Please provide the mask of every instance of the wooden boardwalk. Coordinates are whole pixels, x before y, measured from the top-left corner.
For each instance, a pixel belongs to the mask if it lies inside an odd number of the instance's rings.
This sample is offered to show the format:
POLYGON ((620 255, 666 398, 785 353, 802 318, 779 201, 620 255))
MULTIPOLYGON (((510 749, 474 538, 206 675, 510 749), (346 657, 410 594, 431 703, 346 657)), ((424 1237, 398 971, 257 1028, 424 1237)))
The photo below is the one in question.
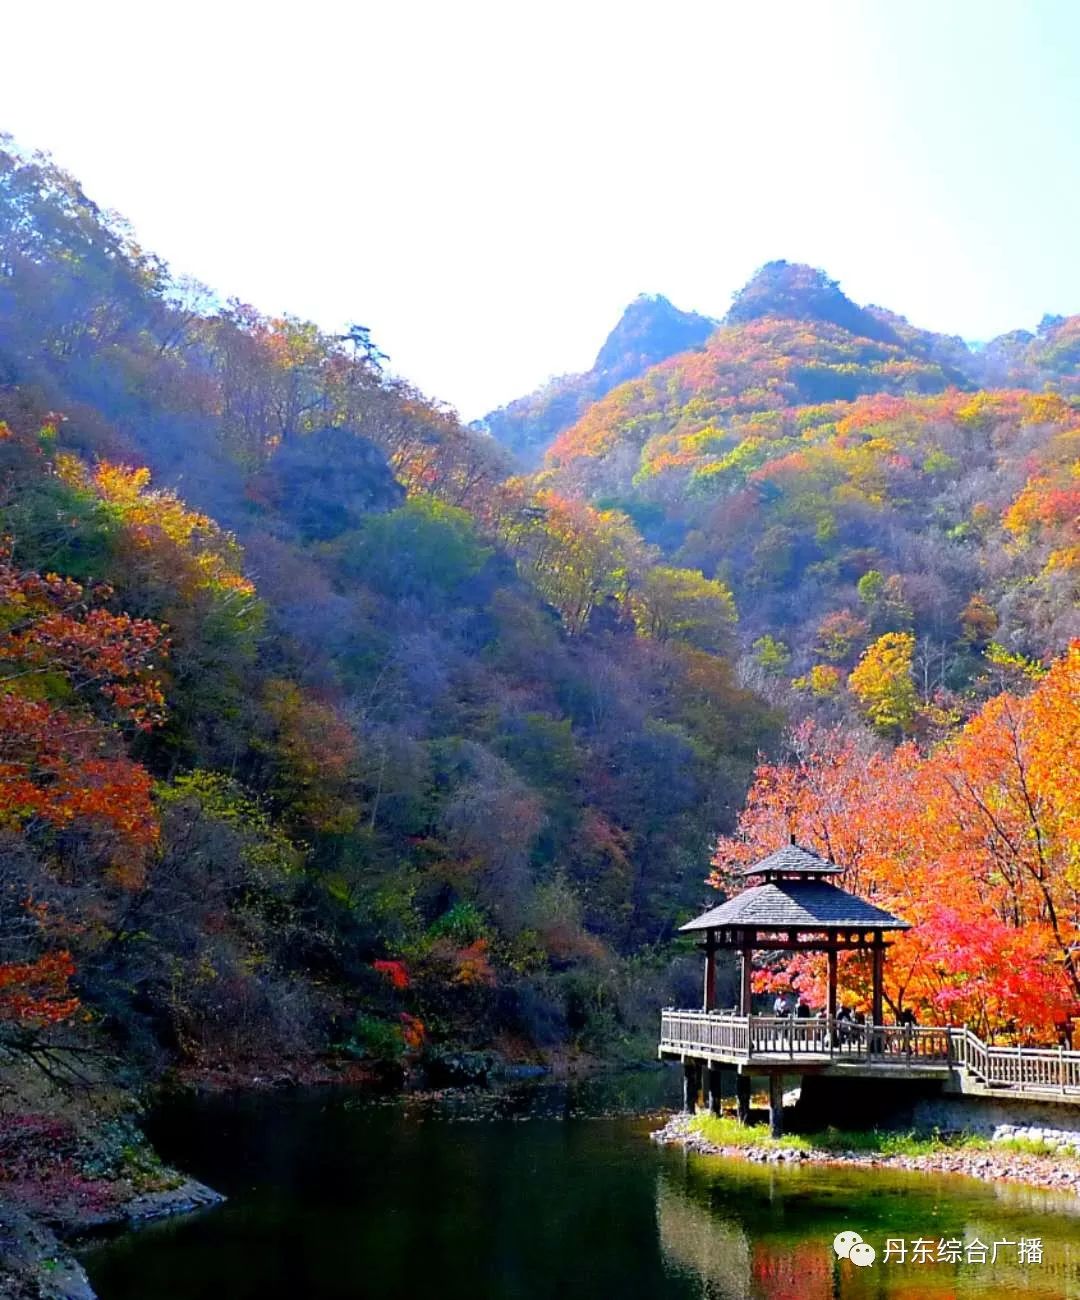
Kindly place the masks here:
POLYGON ((771 1075, 817 1073, 883 1079, 941 1079, 949 1091, 986 1095, 1010 1094, 1080 1104, 1080 1052, 1059 1048, 991 1047, 967 1029, 948 1027, 910 1027, 858 1025, 844 1021, 746 1016, 723 1012, 667 1009, 662 1012, 659 1056, 707 1067, 734 1066, 740 1075, 771 1075))

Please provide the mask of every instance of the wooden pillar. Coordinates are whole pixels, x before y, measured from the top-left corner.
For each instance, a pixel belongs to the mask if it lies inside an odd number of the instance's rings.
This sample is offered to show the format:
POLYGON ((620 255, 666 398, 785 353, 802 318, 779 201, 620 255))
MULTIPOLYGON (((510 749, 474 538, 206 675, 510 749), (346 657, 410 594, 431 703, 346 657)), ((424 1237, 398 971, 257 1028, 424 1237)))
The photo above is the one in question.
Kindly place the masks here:
POLYGON ((683 1062, 683 1110, 692 1114, 696 1111, 701 1087, 701 1063, 694 1060, 688 1059, 683 1062))
POLYGON ((831 1020, 835 1020, 838 1012, 838 990, 837 986, 838 954, 836 948, 830 948, 827 955, 828 969, 827 1017, 831 1020))
POLYGON ((872 1008, 871 1023, 876 1026, 880 1026, 883 1021, 883 983, 885 950, 880 933, 875 938, 874 946, 872 950, 873 966, 872 981, 872 1008))
POLYGON ((739 1122, 745 1125, 750 1122, 750 1107, 751 1085, 750 1075, 739 1073, 736 1077, 736 1088, 737 1114, 739 1122))
POLYGON ((704 1010, 709 1011, 716 1007, 716 952, 715 931, 709 930, 706 935, 703 1004, 704 1010))
POLYGON ((709 1108, 713 1114, 720 1115, 722 1111, 723 1085, 723 1072, 721 1068, 711 1065, 708 1069, 708 1082, 709 1108))
MULTIPOLYGON (((883 1022, 883 983, 885 948, 879 932, 876 936, 872 952, 872 1001, 871 1024, 875 1026, 881 1026, 883 1022)), ((880 1053, 883 1049, 883 1035, 871 1032, 869 1046, 872 1053, 880 1053)))
POLYGON ((839 1045, 839 1039, 836 1021, 838 1010, 837 970, 838 966, 838 954, 836 948, 830 948, 827 952, 828 971, 827 988, 826 1022, 828 1026, 828 1040, 830 1047, 830 1052, 839 1045))
POLYGON ((751 1012, 751 986, 752 964, 752 949, 748 946, 744 946, 741 952, 741 974, 739 1015, 748 1016, 751 1012))
POLYGON ((769 1077, 769 1112, 770 1134, 773 1138, 783 1137, 783 1075, 773 1072, 769 1077))

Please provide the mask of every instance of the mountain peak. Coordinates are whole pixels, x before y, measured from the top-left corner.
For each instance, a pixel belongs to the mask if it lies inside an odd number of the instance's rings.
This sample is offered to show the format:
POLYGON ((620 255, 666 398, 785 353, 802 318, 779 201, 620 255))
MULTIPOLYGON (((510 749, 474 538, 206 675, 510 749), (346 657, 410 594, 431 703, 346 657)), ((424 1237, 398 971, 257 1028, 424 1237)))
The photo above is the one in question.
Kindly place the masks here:
POLYGON ((555 436, 576 421, 589 404, 601 398, 617 384, 641 375, 656 363, 704 343, 717 328, 717 321, 697 313, 681 311, 662 295, 641 294, 628 305, 607 338, 589 371, 554 378, 534 392, 490 413, 476 426, 484 429, 528 465, 535 465, 555 436))
POLYGON ((888 323, 855 304, 824 271, 802 263, 790 263, 783 259, 768 262, 759 269, 743 288, 737 291, 725 319, 726 324, 743 324, 767 316, 827 322, 860 336, 880 341, 896 342, 896 334, 888 323))
POLYGON ((618 371, 628 376, 668 357, 703 343, 716 328, 716 321, 695 312, 685 312, 677 308, 663 295, 640 294, 627 307, 599 351, 593 368, 597 372, 618 371))

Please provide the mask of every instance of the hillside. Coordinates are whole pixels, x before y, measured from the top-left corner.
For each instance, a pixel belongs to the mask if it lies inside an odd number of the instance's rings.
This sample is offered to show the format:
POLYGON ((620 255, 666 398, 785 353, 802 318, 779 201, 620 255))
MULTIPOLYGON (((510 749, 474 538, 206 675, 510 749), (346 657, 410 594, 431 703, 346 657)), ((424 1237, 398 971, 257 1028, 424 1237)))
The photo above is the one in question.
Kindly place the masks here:
POLYGON ((779 718, 733 678, 730 593, 720 584, 660 563, 626 518, 507 480, 504 454, 403 383, 385 376, 365 328, 334 339, 296 318, 270 319, 181 283, 49 162, 6 149, 0 163, 0 657, 13 665, 0 690, 6 725, 0 764, 0 825, 8 906, 0 987, 2 1046, 44 1040, 58 1063, 91 1032, 141 1070, 280 1067, 330 1052, 378 1065, 493 1046, 511 1056, 618 1049, 651 1016, 671 961, 655 948, 701 896, 703 867, 716 826, 731 827, 760 748, 774 742, 779 718))
POLYGON ((608 393, 552 443, 537 483, 627 512, 673 561, 730 584, 739 611, 743 677, 798 712, 810 708, 831 715, 850 704, 844 682, 861 654, 885 633, 909 637, 921 694, 961 710, 985 669, 984 650, 993 641, 1012 654, 1042 659, 1058 654, 1078 632, 1076 465, 1080 383, 1075 344, 1080 318, 1046 319, 1037 334, 1012 334, 975 353, 958 340, 920 331, 880 308, 859 308, 819 271, 774 262, 737 295, 727 320, 703 348, 670 358, 608 393))
POLYGON ((538 390, 486 415, 475 427, 485 431, 514 454, 523 465, 530 468, 539 462, 554 436, 575 422, 590 403, 602 397, 619 383, 642 374, 651 365, 703 343, 716 327, 716 322, 697 313, 680 311, 662 296, 640 295, 626 310, 602 346, 590 371, 553 378, 538 390))
MULTIPOLYGON (((365 326, 335 338, 294 317, 270 318, 181 282, 47 161, 8 147, 0 158, 0 653, 4 662, 0 819, 7 907, 0 977, 0 1047, 51 1055, 105 1041, 137 1071, 235 1069, 331 1056, 390 1066, 423 1058, 433 1070, 468 1048, 510 1056, 627 1050, 672 988, 691 994, 697 971, 666 947, 680 918, 699 903, 710 846, 733 833, 756 766, 778 754, 784 722, 809 716, 840 728, 817 748, 857 763, 895 743, 956 737, 1007 689, 1026 693, 1078 632, 1077 318, 1054 319, 976 350, 850 300, 821 271, 773 262, 741 292, 721 328, 652 299, 636 302, 599 355, 595 382, 631 371, 554 439, 541 470, 522 477, 504 448, 384 371, 365 326)), ((739 834, 761 804, 764 767, 739 834)))

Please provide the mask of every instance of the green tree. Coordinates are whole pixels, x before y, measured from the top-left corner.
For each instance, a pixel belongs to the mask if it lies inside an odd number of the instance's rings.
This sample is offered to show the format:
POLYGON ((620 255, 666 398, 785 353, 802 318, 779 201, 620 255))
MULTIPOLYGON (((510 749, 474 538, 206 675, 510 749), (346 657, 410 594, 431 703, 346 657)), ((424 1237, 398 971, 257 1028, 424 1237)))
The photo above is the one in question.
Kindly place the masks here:
POLYGON ((791 654, 787 645, 767 633, 753 642, 754 657, 759 666, 768 674, 778 676, 784 673, 791 660, 791 654))
POLYGON ((359 579, 392 597, 448 595, 480 570, 492 552, 480 542, 474 521, 467 511, 428 496, 416 495, 396 510, 371 516, 357 533, 351 535, 342 553, 342 567, 348 575, 359 579))

